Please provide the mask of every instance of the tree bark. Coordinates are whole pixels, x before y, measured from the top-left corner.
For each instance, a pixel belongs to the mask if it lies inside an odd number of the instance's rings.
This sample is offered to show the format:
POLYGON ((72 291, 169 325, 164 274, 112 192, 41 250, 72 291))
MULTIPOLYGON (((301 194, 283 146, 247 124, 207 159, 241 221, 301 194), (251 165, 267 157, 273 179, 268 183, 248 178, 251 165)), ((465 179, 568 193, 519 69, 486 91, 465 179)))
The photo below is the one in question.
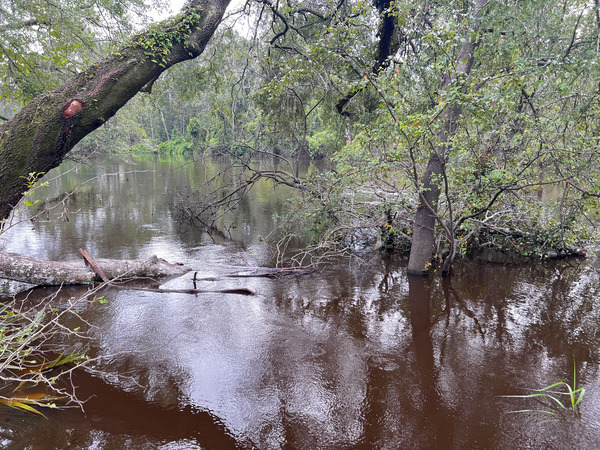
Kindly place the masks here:
MULTIPOLYGON (((7 252, 0 251, 0 278, 33 284, 41 286, 64 285, 91 284, 97 281, 101 281, 92 268, 87 268, 84 260, 58 261, 48 261, 7 252)), ((156 256, 152 256, 146 260, 124 260, 100 259, 94 260, 110 280, 119 277, 156 277, 180 275, 190 272, 190 268, 180 264, 172 264, 156 256)))
POLYGON ((99 62, 77 75, 64 85, 55 90, 38 96, 27 105, 10 121, 0 125, 0 220, 7 218, 27 188, 24 177, 30 174, 40 175, 59 165, 65 155, 84 137, 103 124, 141 90, 149 91, 153 83, 163 71, 180 62, 194 58, 200 55, 219 24, 230 0, 191 0, 180 14, 132 38, 128 43, 99 62))
POLYGON ((441 191, 439 179, 439 174, 443 173, 444 167, 444 163, 441 156, 436 151, 429 160, 423 180, 413 228, 413 235, 411 241, 411 248, 407 272, 411 275, 426 276, 428 273, 434 242, 437 205, 441 191))
MULTIPOLYGON (((372 2, 380 16, 377 33, 378 45, 376 61, 371 69, 372 74, 376 76, 389 65, 389 57, 395 54, 400 47, 400 42, 398 38, 398 20, 395 14, 391 10, 392 0, 374 0, 372 2)), ((351 88, 336 104, 337 113, 344 117, 352 118, 352 114, 346 110, 346 107, 355 96, 360 92, 364 90, 364 86, 360 88, 351 88)))
MULTIPOLYGON (((461 108, 443 96, 441 100, 447 102, 443 113, 444 123, 437 135, 437 143, 431 154, 423 179, 413 230, 413 235, 407 272, 412 275, 428 276, 435 236, 435 223, 438 219, 437 210, 445 169, 448 144, 456 132, 457 124, 461 112, 461 108)), ((471 25, 468 30, 456 62, 454 72, 445 76, 442 82, 442 91, 443 95, 462 78, 463 79, 470 73, 474 60, 474 55, 476 44, 474 37, 478 31, 481 20, 482 10, 490 0, 477 0, 473 9, 471 25)), ((452 248, 450 254, 454 253, 452 248)), ((452 225, 449 230, 453 230, 452 225)))

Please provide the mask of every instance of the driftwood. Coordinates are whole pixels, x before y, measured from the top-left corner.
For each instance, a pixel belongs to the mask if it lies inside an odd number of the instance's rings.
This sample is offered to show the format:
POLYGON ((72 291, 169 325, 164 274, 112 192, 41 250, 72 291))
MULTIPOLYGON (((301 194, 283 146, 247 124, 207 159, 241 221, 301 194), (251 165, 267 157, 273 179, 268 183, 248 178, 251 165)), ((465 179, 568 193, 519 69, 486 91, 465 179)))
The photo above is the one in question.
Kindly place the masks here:
MULTIPOLYGON (((89 284, 102 280, 93 269, 88 268, 83 260, 57 261, 43 260, 13 253, 0 251, 0 278, 28 283, 41 286, 89 284)), ((183 275, 192 269, 181 264, 173 264, 155 256, 153 256, 145 260, 128 260, 98 259, 94 261, 102 271, 107 279, 112 279, 122 277, 158 277, 183 275)))
POLYGON ((246 288, 239 288, 215 290, 189 289, 169 289, 147 288, 117 285, 110 280, 99 265, 94 261, 86 250, 80 248, 79 251, 83 256, 86 263, 93 269, 97 276, 101 278, 105 283, 112 287, 123 290, 132 290, 161 293, 183 293, 187 294, 210 293, 227 293, 245 295, 254 295, 254 292, 246 288))
POLYGON ((98 276, 105 282, 110 283, 109 279, 104 272, 91 257, 87 250, 86 250, 79 248, 78 250, 82 255, 83 256, 86 263, 86 264, 92 268, 96 274, 98 276))
POLYGON ((267 277, 272 278, 288 275, 305 275, 313 272, 314 268, 308 267, 286 268, 259 268, 227 274, 219 277, 203 278, 197 278, 197 271, 193 276, 194 289, 166 289, 135 287, 115 283, 114 279, 133 278, 153 278, 165 276, 179 276, 191 271, 189 267, 177 263, 173 264, 155 256, 142 260, 93 259, 85 249, 78 249, 84 259, 67 261, 51 261, 0 251, 0 278, 42 286, 91 284, 101 281, 114 288, 122 290, 135 290, 162 293, 183 293, 187 294, 210 293, 226 293, 244 295, 255 295, 252 290, 245 288, 220 289, 212 290, 196 289, 196 281, 217 281, 223 278, 267 277))
POLYGON ((110 283, 110 286, 122 290, 132 290, 149 292, 162 293, 174 293, 193 294, 216 293, 227 294, 250 295, 255 295, 255 292, 247 288, 216 289, 215 290, 193 289, 168 289, 152 288, 134 287, 117 285, 113 283, 110 283))

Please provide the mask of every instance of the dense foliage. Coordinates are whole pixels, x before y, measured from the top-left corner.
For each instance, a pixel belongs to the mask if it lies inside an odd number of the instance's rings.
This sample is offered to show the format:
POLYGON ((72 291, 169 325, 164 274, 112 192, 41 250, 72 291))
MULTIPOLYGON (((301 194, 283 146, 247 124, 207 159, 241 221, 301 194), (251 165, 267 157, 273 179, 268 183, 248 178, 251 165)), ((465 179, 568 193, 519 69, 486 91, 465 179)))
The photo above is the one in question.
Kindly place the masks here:
MULTIPOLYGON (((311 232, 322 249, 323 240, 342 248, 376 247, 391 250, 409 250, 415 226, 415 211, 423 205, 424 193, 433 189, 441 192, 427 207, 435 213, 435 245, 432 254, 441 259, 488 247, 523 256, 556 256, 579 253, 579 248, 592 242, 598 194, 598 77, 600 18, 597 3, 569 0, 409 2, 364 1, 288 2, 284 5, 262 0, 245 5, 213 39, 205 57, 173 68, 154 83, 151 95, 138 96, 107 125, 87 139, 87 147, 130 152, 191 153, 201 151, 241 158, 241 167, 252 167, 252 157, 330 157, 332 170, 305 178, 290 170, 283 175, 261 174, 297 187, 304 193, 292 222, 311 232), (466 71, 459 56, 469 41, 474 43, 466 71), (441 160, 440 168, 431 175, 426 170, 434 157, 441 160), (476 17, 476 5, 482 8, 476 17)), ((56 42, 56 52, 66 55, 75 39, 69 45, 56 42)), ((64 61, 86 62, 92 53, 81 52, 82 56, 64 61)), ((105 4, 114 18, 119 14, 118 5, 105 4)), ((43 42, 33 31, 29 31, 30 42, 43 42)), ((84 15, 72 13, 77 20, 93 20, 84 15)), ((23 80, 35 80, 22 69, 23 80)))
MULTIPOLYGON (((231 154, 245 154, 250 149, 263 148, 278 154, 332 157, 334 170, 301 181, 307 195, 298 209, 305 228, 344 247, 363 247, 364 230, 380 229, 378 239, 367 233, 373 246, 390 249, 409 249, 415 214, 428 163, 434 154, 443 158, 443 170, 432 181, 442 192, 436 203, 435 253, 441 258, 487 247, 509 251, 511 256, 556 256, 579 253, 579 248, 592 242, 598 192, 598 66, 600 21, 597 6, 579 1, 525 1, 499 1, 485 3, 477 29, 473 32, 473 5, 468 2, 397 2, 382 9, 380 4, 364 2, 325 3, 317 6, 300 1, 280 9, 268 2, 260 2, 256 14, 260 19, 253 39, 246 39, 229 31, 215 42, 214 57, 186 70, 187 80, 197 73, 196 93, 207 110, 192 112, 189 82, 183 84, 189 107, 175 109, 181 123, 171 126, 171 135, 183 137, 187 122, 201 138, 201 148, 213 147, 246 149, 231 154), (470 72, 458 74, 458 57, 468 37, 475 43, 470 72), (389 17, 393 18, 393 36, 382 56, 383 26, 389 17), (221 69, 225 63, 230 69, 228 79, 221 69), (192 113, 192 123, 181 111, 192 113), (447 115, 457 115, 449 125, 447 115)), ((175 82, 160 96, 169 106, 182 83, 175 82)))
MULTIPOLYGON (((15 104, 28 101, 36 95, 55 87, 104 54, 106 50, 119 43, 133 32, 135 28, 147 23, 150 4, 161 9, 160 2, 146 2, 142 0, 131 0, 126 2, 110 0, 93 1, 69 0, 55 2, 39 1, 4 1, 0 2, 0 96, 15 104)), ((10 116, 12 111, 8 109, 3 115, 10 116)))

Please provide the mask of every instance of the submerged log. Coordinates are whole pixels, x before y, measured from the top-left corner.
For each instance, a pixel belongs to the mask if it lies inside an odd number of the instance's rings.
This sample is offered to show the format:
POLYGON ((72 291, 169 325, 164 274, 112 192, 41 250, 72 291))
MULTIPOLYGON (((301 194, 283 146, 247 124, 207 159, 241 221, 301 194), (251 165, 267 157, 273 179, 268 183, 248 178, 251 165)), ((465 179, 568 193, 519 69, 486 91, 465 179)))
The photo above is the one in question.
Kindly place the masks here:
POLYGON ((199 278, 197 276, 198 272, 194 273, 193 281, 218 281, 224 278, 252 278, 256 277, 277 278, 287 275, 307 275, 315 272, 315 268, 310 266, 306 266, 304 267, 278 268, 257 268, 250 270, 226 274, 217 277, 199 278))
MULTIPOLYGON (((51 261, 34 258, 13 253, 0 251, 0 278, 28 283, 41 286, 85 284, 92 284, 97 281, 102 281, 91 268, 87 267, 83 259, 66 261, 51 261)), ((120 277, 156 277, 182 275, 190 271, 190 268, 178 263, 170 263, 156 256, 143 260, 137 259, 131 260, 97 259, 95 261, 107 278, 112 279, 120 277)))

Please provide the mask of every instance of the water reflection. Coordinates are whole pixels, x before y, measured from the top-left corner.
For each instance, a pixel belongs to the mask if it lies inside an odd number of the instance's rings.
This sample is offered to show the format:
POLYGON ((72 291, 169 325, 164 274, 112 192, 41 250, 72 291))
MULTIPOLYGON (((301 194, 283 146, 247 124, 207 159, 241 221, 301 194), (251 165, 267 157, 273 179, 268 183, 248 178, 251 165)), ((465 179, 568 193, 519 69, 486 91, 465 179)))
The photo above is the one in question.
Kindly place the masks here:
MULTIPOLYGON (((600 309, 598 273, 594 262, 567 261, 527 266, 487 265, 479 262, 457 265, 454 277, 425 279, 406 276, 402 259, 376 257, 363 264, 341 262, 335 267, 311 275, 276 279, 226 279, 202 282, 199 288, 251 288, 259 294, 254 297, 231 295, 189 295, 109 290, 104 293, 110 303, 90 306, 83 314, 93 325, 91 354, 115 355, 95 367, 104 373, 127 375, 128 380, 78 373, 82 393, 97 395, 83 413, 53 411, 48 422, 22 414, 3 422, 9 445, 90 447, 187 448, 344 448, 595 448, 600 447, 599 348, 600 309), (508 414, 513 410, 533 406, 526 401, 498 397, 561 380, 571 381, 573 361, 577 361, 578 378, 588 391, 582 405, 582 419, 540 424, 536 415, 508 414)), ((112 181, 95 186, 70 209, 71 221, 42 222, 16 230, 7 246, 13 251, 36 252, 48 258, 71 255, 71 247, 86 246, 105 257, 146 256, 153 253, 170 260, 179 260, 200 270, 199 277, 220 276, 240 266, 271 265, 270 253, 257 236, 274 225, 273 212, 282 212, 286 197, 267 187, 229 218, 235 239, 224 239, 175 223, 168 201, 174 185, 188 183, 193 171, 175 175, 169 162, 145 161, 140 167, 152 167, 153 172, 128 173, 124 167, 112 181)), ((167 281, 165 287, 190 288, 192 282, 191 275, 167 281)), ((58 303, 76 295, 72 289, 57 299, 58 303)), ((98 170, 115 173, 115 166, 98 170)))

